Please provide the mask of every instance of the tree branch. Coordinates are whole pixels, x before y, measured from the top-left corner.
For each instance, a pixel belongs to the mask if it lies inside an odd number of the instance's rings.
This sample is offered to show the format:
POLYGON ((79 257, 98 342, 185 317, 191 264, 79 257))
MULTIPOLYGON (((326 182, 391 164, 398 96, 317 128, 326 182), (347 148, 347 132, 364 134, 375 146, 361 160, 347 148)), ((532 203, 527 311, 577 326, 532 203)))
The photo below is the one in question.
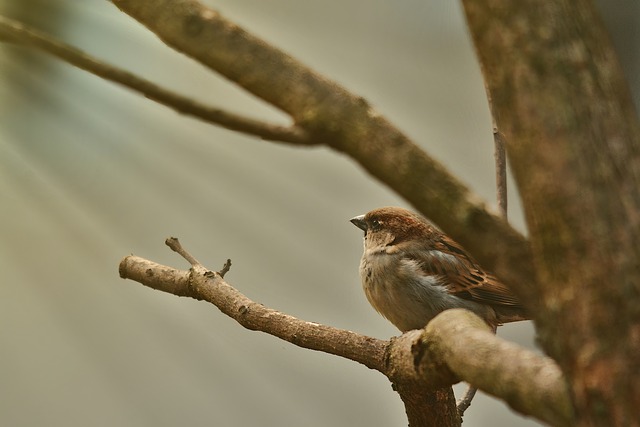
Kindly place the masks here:
MULTIPOLYGON (((166 243, 192 265, 190 271, 180 271, 132 255, 124 258, 118 266, 121 278, 134 280, 146 286, 179 296, 186 296, 212 303, 247 329, 265 332, 301 347, 321 351, 356 361, 387 376, 403 400, 411 426, 433 426, 456 425, 460 423, 450 385, 463 380, 504 400, 515 410, 558 426, 571 425, 571 407, 562 375, 554 362, 495 336, 480 318, 465 310, 449 310, 439 315, 422 331, 411 331, 389 341, 379 340, 352 332, 301 320, 254 302, 227 283, 220 274, 207 269, 183 248, 175 238, 169 238, 166 243)), ((222 270, 228 271, 228 262, 222 270)))
POLYGON ((392 188, 464 246, 486 267, 507 282, 527 305, 531 313, 536 313, 539 299, 535 291, 535 280, 528 241, 498 215, 487 210, 483 202, 439 163, 428 155, 358 96, 352 94, 336 83, 314 72, 283 52, 271 46, 224 18, 217 12, 193 0, 111 0, 115 5, 151 30, 168 45, 214 70, 258 97, 288 113, 297 124, 313 135, 312 140, 321 141, 338 151, 346 153, 375 177, 392 188))
POLYGON ((179 112, 228 129, 259 137, 266 140, 304 145, 314 144, 307 133, 297 126, 289 127, 274 125, 202 104, 192 99, 163 88, 147 80, 127 71, 105 63, 73 47, 56 40, 45 34, 16 21, 0 16, 0 40, 10 42, 42 51, 79 68, 135 91, 154 101, 171 108, 179 112))
POLYGON ((444 361, 453 374, 486 392, 504 400, 515 410, 524 414, 535 415, 538 419, 557 426, 570 426, 573 422, 572 404, 569 397, 568 389, 560 369, 552 359, 542 356, 496 336, 487 324, 471 312, 459 309, 445 311, 432 320, 423 331, 420 344, 431 352, 430 358, 444 361))
POLYGON ((190 271, 180 271, 134 256, 127 256, 121 261, 119 271, 122 278, 134 280, 146 286, 179 296, 184 296, 212 303, 224 313, 248 329, 262 331, 301 347, 321 351, 354 360, 372 369, 385 372, 384 358, 388 342, 360 335, 353 332, 301 320, 264 306, 251 300, 225 282, 220 274, 208 270, 200 264, 195 264, 190 271))

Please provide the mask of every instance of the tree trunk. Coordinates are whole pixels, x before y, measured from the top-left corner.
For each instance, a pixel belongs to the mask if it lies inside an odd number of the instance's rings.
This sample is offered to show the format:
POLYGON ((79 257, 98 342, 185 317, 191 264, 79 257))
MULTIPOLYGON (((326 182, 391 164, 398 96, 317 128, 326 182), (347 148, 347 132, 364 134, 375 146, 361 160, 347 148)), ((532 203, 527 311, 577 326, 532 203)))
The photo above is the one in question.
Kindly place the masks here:
POLYGON ((534 314, 542 346, 560 365, 567 377, 575 406, 578 425, 639 425, 640 391, 640 161, 640 136, 636 113, 628 89, 608 35, 592 3, 587 0, 522 1, 510 2, 499 0, 464 0, 464 6, 471 32, 488 86, 499 131, 505 136, 508 154, 525 209, 539 288, 538 310, 534 314))

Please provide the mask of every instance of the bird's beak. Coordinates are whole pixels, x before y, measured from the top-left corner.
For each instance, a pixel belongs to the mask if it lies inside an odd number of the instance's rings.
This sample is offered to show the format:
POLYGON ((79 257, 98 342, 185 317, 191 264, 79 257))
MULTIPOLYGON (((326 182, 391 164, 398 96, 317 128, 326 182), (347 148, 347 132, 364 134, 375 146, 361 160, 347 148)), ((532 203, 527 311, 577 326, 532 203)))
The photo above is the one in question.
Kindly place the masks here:
POLYGON ((364 218, 365 215, 360 215, 350 219, 350 222, 354 224, 357 227, 366 232, 367 230, 367 226, 365 221, 364 218))

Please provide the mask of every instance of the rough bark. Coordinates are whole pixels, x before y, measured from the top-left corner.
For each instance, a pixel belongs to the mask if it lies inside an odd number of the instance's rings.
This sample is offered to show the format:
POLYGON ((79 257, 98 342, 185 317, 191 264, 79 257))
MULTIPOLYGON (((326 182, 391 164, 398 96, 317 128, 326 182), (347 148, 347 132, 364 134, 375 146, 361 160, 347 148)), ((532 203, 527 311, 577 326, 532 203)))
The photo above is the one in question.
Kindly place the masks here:
POLYGON ((546 351, 559 362, 569 381, 579 425, 640 425, 640 243, 640 140, 636 113, 624 78, 608 36, 591 2, 587 0, 522 1, 508 2, 501 0, 464 0, 469 25, 492 99, 497 123, 507 142, 507 150, 525 209, 543 309, 535 314, 541 343, 546 351))

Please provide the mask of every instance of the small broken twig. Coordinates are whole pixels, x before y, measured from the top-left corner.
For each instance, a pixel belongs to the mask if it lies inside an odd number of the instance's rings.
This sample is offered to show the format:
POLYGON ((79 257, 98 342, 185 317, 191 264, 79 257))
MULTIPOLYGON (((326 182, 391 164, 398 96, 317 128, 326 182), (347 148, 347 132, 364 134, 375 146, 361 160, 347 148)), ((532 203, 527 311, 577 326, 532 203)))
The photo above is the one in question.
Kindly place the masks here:
POLYGON ((219 275, 224 278, 225 274, 230 270, 231 264, 232 264, 230 259, 227 259, 221 270, 219 271, 218 272, 219 275))
POLYGON ((182 256, 192 267, 201 266, 203 265, 185 249, 183 248, 178 239, 174 237, 170 237, 165 240, 165 244, 169 247, 175 252, 182 256))

